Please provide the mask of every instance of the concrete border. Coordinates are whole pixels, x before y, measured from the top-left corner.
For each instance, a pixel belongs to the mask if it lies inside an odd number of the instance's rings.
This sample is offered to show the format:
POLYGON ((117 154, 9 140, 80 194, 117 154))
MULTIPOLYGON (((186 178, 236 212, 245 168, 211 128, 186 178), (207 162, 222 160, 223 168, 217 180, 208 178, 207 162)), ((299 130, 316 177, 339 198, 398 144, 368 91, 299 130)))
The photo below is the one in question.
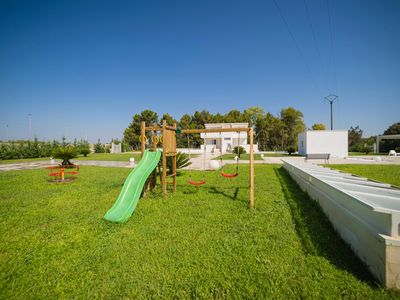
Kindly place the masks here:
POLYGON ((387 184, 373 181, 360 177, 315 165, 298 162, 283 160, 283 166, 302 189, 314 200, 318 202, 320 206, 342 238, 351 246, 353 250, 367 266, 374 276, 387 287, 400 290, 400 189, 387 184))

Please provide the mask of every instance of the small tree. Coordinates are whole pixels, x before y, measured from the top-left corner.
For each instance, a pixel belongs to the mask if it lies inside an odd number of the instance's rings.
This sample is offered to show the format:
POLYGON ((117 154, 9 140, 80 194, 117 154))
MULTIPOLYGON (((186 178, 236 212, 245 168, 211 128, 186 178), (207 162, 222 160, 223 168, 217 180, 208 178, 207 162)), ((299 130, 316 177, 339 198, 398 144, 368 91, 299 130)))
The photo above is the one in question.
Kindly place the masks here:
POLYGON ((362 140, 362 136, 363 132, 358 126, 354 127, 350 127, 349 131, 348 132, 348 141, 349 151, 357 151, 357 148, 359 148, 359 144, 361 144, 362 140))
POLYGON ((326 126, 322 123, 316 123, 312 125, 312 129, 315 130, 326 130, 326 126))
POLYGON ((246 153, 246 149, 245 151, 244 147, 240 146, 236 146, 234 147, 232 152, 235 154, 239 155, 244 154, 246 153))
POLYGON ((84 157, 87 157, 88 153, 89 155, 91 151, 90 152, 90 147, 88 141, 84 140, 81 140, 78 145, 78 150, 80 154, 84 155, 84 157))
POLYGON ((94 152, 97 153, 104 153, 105 151, 105 149, 103 145, 101 143, 99 138, 98 141, 95 145, 94 148, 94 152))
POLYGON ((296 151, 294 147, 291 146, 290 145, 287 149, 288 154, 290 155, 294 153, 296 152, 294 151, 296 151))

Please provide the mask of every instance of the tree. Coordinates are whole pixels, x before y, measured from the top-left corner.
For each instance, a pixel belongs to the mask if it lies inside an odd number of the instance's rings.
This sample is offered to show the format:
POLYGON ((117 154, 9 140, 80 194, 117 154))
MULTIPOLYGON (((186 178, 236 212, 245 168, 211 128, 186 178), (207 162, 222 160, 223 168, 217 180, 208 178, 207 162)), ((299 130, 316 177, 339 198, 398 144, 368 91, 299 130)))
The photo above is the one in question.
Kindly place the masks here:
POLYGON ((254 127, 258 118, 262 117, 264 114, 265 113, 263 108, 256 106, 252 107, 250 107, 245 110, 244 109, 243 115, 244 113, 245 118, 249 123, 251 127, 254 127))
MULTIPOLYGON (((400 140, 382 140, 380 143, 380 147, 379 147, 381 152, 389 152, 390 150, 394 150, 398 147, 400 147, 400 140)), ((400 121, 389 126, 383 133, 383 135, 391 135, 400 134, 400 121)))
POLYGON ((125 129, 124 134, 124 141, 128 143, 133 149, 140 149, 140 143, 141 125, 141 121, 145 121, 147 126, 150 126, 155 124, 158 123, 158 115, 157 113, 150 110, 144 110, 139 114, 135 114, 132 121, 129 126, 125 129))
POLYGON ((212 123, 224 123, 225 121, 225 117, 219 113, 218 113, 214 115, 212 115, 212 123))
MULTIPOLYGON (((191 117, 189 114, 185 114, 180 119, 178 127, 184 129, 190 129, 191 127, 191 117)), ((188 135, 190 139, 191 136, 186 134, 178 134, 177 137, 177 147, 182 148, 186 148, 188 147, 187 142, 188 135)))
POLYGON ((297 110, 292 107, 287 107, 289 108, 282 109, 281 112, 281 119, 282 121, 285 125, 288 139, 287 140, 287 146, 297 148, 297 140, 298 134, 304 131, 305 129, 305 124, 303 118, 303 114, 301 111, 297 110))
POLYGON ((65 147, 67 145, 66 138, 63 134, 62 139, 61 146, 65 147))
POLYGON ((105 152, 105 148, 101 143, 99 138, 98 141, 95 145, 94 148, 94 152, 97 153, 103 153, 105 152))
POLYGON ((161 120, 166 120, 167 125, 173 126, 173 125, 176 121, 172 116, 167 113, 166 113, 162 116, 161 120))
POLYGON ((225 116, 225 122, 228 123, 232 123, 245 122, 246 120, 245 115, 243 114, 238 110, 230 110, 225 116))
POLYGON ((360 126, 352 127, 352 125, 348 131, 348 142, 349 150, 351 151, 358 150, 355 148, 359 148, 362 142, 362 137, 363 131, 358 127, 360 126))
POLYGON ((212 116, 208 111, 204 110, 200 112, 198 111, 197 111, 194 113, 191 119, 191 122, 196 125, 194 126, 197 128, 204 128, 204 124, 213 122, 212 121, 212 116))
MULTIPOLYGON (((196 111, 191 118, 191 120, 189 128, 194 129, 201 129, 205 128, 204 124, 213 122, 212 121, 212 116, 208 111, 204 110, 200 112, 196 111)), ((191 134, 189 136, 191 147, 199 148, 202 143, 202 138, 201 140, 200 134, 191 134)))
POLYGON ((286 126, 284 122, 270 113, 269 113, 257 119, 255 124, 256 136, 258 140, 258 145, 259 149, 263 151, 268 150, 276 150, 280 149, 282 150, 286 148, 287 140, 287 135, 286 126))
POLYGON ((90 147, 88 141, 84 140, 81 140, 78 145, 78 150, 80 154, 84 155, 84 157, 87 157, 88 154, 90 154, 90 147))
POLYGON ((326 130, 326 126, 322 123, 316 123, 312 125, 312 129, 315 130, 326 130))

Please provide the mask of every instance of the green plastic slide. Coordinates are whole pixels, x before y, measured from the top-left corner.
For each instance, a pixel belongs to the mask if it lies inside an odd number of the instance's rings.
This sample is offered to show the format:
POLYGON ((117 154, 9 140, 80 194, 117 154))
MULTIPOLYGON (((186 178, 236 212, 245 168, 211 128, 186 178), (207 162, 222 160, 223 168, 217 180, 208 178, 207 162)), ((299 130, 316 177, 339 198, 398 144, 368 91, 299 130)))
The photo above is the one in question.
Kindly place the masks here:
POLYGON ((113 206, 108 211, 104 216, 104 219, 112 222, 121 223, 125 223, 130 218, 136 207, 146 181, 159 162, 161 155, 161 150, 153 151, 146 150, 142 158, 138 164, 130 173, 126 179, 119 195, 113 206))

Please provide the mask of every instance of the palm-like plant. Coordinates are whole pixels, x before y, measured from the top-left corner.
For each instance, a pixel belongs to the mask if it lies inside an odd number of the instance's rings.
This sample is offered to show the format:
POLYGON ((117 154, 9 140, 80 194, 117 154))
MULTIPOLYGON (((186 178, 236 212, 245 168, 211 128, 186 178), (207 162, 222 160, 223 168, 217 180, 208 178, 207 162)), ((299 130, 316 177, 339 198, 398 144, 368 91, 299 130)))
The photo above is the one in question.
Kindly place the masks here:
POLYGON ((78 156, 78 153, 76 147, 72 145, 68 145, 64 146, 60 146, 54 150, 52 154, 54 158, 62 159, 62 163, 61 164, 66 167, 73 165, 74 164, 70 162, 70 159, 74 158, 78 156))
MULTIPOLYGON (((176 169, 181 169, 190 165, 191 163, 189 158, 187 154, 181 152, 177 152, 176 159, 176 169)), ((167 160, 167 169, 169 174, 172 174, 172 157, 168 157, 167 160)))

